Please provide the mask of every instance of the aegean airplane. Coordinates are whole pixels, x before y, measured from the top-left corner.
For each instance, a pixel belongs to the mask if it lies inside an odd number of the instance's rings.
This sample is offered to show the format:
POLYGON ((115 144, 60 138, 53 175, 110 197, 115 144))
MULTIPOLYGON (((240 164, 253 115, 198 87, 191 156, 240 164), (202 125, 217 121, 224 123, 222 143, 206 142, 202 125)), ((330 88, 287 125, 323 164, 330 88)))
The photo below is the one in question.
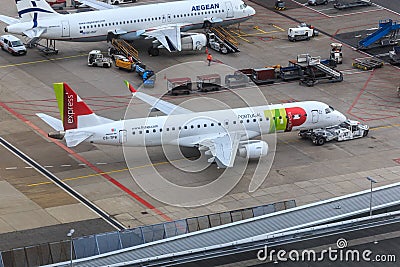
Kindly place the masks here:
POLYGON ((5 32, 23 35, 31 39, 30 43, 35 43, 41 39, 80 42, 89 42, 110 40, 110 38, 121 38, 129 41, 141 38, 153 39, 153 43, 149 50, 150 55, 159 55, 159 48, 165 48, 169 51, 194 50, 199 50, 206 45, 206 36, 201 33, 184 33, 191 30, 213 26, 223 26, 242 22, 254 16, 256 11, 241 0, 216 0, 196 1, 192 0, 150 4, 146 5, 138 5, 122 8, 93 0, 85 0, 79 1, 100 10, 69 14, 60 14, 54 11, 45 0, 15 0, 20 19, 0 15, 0 20, 6 23, 5 32))
POLYGON ((264 156, 268 153, 268 145, 265 141, 253 139, 260 135, 297 130, 303 130, 327 127, 340 124, 346 120, 345 116, 325 103, 314 101, 297 102, 220 110, 201 112, 194 112, 190 110, 156 98, 141 92, 137 92, 130 83, 126 81, 127 86, 134 96, 149 104, 165 114, 165 116, 150 117, 115 121, 96 115, 66 83, 55 83, 54 88, 60 113, 61 120, 42 113, 37 114, 41 119, 57 131, 48 134, 50 138, 65 139, 68 147, 73 147, 83 142, 97 144, 135 146, 149 146, 174 145, 197 148, 209 157, 208 162, 216 162, 219 168, 233 167, 236 156, 252 159, 264 156))

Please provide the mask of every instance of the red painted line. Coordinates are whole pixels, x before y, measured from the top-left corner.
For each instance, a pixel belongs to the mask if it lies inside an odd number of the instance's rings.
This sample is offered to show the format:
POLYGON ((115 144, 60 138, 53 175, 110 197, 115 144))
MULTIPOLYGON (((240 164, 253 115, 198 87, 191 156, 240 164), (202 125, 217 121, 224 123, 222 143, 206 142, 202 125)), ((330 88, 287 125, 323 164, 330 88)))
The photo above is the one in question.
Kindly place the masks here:
POLYGON ((116 180, 109 175, 104 173, 103 171, 84 158, 73 150, 67 147, 63 144, 47 137, 47 133, 45 132, 22 115, 11 108, 4 103, 0 101, 0 106, 19 119, 24 122, 34 130, 39 133, 58 146, 63 149, 76 159, 85 164, 94 171, 96 172, 128 194, 139 202, 147 208, 153 210, 156 214, 160 216, 167 221, 172 221, 172 219, 168 216, 159 210, 151 204, 136 194, 116 180))
POLYGON ((393 159, 393 161, 394 161, 399 164, 400 164, 400 158, 396 158, 398 159, 393 159))
POLYGON ((353 115, 351 112, 355 105, 357 104, 358 100, 366 89, 375 72, 375 68, 370 74, 362 89, 361 89, 359 93, 356 97, 352 104, 348 110, 347 113, 353 115))

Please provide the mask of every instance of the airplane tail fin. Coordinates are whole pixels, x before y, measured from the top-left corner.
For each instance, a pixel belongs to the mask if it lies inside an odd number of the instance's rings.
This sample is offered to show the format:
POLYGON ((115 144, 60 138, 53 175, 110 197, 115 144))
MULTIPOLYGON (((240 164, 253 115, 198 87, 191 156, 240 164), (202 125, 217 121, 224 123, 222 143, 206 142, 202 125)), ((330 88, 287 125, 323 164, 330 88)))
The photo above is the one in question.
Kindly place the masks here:
POLYGON ((97 115, 96 115, 78 95, 65 83, 54 83, 54 89, 58 104, 60 115, 64 130, 76 129, 94 126, 109 123, 114 121, 97 115))
POLYGON ((40 19, 47 18, 53 16, 60 16, 62 15, 58 13, 44 0, 16 0, 16 4, 19 17, 21 17, 21 21, 33 21, 35 25, 36 23, 37 25, 37 20, 40 19))

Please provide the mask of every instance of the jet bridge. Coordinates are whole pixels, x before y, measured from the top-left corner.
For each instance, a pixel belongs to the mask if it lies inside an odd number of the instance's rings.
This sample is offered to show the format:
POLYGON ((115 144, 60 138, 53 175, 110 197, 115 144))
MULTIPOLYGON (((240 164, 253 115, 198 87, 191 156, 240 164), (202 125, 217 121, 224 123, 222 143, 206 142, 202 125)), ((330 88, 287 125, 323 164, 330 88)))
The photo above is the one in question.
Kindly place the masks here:
MULTIPOLYGON (((191 233, 160 240, 150 243, 140 245, 87 258, 74 260, 74 267, 85 266, 162 266, 188 262, 215 257, 219 255, 229 255, 249 250, 255 242, 266 245, 275 235, 285 233, 289 231, 299 230, 332 222, 336 222, 369 213, 370 207, 373 212, 400 204, 400 182, 378 188, 373 190, 373 198, 371 198, 371 191, 367 190, 294 208, 211 228, 191 233)), ((70 262, 57 263, 49 266, 69 266, 70 262)))

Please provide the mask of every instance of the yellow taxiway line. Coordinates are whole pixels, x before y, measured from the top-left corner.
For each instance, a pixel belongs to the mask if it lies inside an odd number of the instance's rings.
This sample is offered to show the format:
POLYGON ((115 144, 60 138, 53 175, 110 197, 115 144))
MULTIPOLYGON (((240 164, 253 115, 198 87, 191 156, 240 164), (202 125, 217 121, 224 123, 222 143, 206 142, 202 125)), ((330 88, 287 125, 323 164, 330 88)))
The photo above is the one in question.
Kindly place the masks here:
POLYGON ((55 58, 39 60, 35 61, 27 62, 17 63, 15 64, 1 65, 0 68, 6 68, 19 66, 35 64, 47 62, 52 61, 56 61, 73 58, 85 56, 87 56, 87 54, 80 54, 78 55, 70 56, 55 58))
MULTIPOLYGON (((122 172, 130 170, 139 169, 149 167, 162 165, 167 164, 173 162, 184 160, 185 159, 176 159, 178 160, 160 162, 151 164, 148 164, 137 166, 130 168, 126 168, 104 172, 91 174, 74 177, 62 179, 63 182, 68 181, 83 179, 93 177, 100 176, 105 174, 109 174, 122 172)), ((50 181, 46 181, 46 182, 35 183, 26 185, 29 187, 38 186, 42 185, 53 184, 54 183, 50 181)))

